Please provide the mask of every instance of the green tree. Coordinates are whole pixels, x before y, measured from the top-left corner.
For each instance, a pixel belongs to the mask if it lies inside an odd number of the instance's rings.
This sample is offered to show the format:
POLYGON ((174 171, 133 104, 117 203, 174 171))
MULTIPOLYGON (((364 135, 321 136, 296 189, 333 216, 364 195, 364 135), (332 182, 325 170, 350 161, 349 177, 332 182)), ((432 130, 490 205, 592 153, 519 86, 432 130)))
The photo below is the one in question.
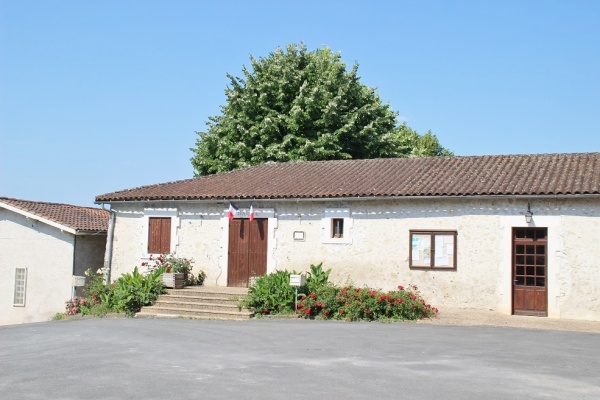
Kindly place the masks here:
POLYGON ((422 136, 403 125, 396 127, 397 113, 383 103, 374 89, 361 84, 357 73, 358 63, 348 70, 340 55, 325 47, 309 52, 304 44, 289 44, 285 49, 279 48, 267 57, 257 59, 251 56, 251 69, 243 68, 243 79, 229 74, 230 84, 226 89, 227 104, 221 107, 222 115, 209 117, 207 132, 199 132, 191 161, 197 176, 226 171, 270 161, 356 159, 410 156, 438 155, 448 153, 430 132, 422 136))
POLYGON ((419 134, 407 126, 405 122, 395 128, 394 133, 396 135, 397 151, 398 156, 424 157, 435 156, 452 156, 453 153, 441 146, 436 136, 430 131, 422 135, 419 134))

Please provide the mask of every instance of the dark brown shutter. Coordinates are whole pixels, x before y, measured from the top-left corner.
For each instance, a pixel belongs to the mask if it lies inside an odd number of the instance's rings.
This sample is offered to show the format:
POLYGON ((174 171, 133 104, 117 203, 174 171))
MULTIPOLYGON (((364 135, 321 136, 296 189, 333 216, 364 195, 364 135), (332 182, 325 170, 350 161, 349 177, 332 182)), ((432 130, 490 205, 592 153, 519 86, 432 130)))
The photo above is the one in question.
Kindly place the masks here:
POLYGON ((166 254, 170 253, 171 223, 171 217, 150 217, 149 222, 148 254, 166 254))

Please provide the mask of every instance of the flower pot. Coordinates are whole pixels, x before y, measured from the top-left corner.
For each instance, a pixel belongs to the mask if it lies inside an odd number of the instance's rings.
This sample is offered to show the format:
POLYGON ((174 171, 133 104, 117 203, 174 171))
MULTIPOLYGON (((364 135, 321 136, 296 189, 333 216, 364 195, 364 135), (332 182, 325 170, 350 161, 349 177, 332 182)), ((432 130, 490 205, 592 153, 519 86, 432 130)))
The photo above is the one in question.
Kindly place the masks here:
POLYGON ((162 278, 163 285, 168 288, 181 289, 184 287, 184 273, 163 273, 162 278))

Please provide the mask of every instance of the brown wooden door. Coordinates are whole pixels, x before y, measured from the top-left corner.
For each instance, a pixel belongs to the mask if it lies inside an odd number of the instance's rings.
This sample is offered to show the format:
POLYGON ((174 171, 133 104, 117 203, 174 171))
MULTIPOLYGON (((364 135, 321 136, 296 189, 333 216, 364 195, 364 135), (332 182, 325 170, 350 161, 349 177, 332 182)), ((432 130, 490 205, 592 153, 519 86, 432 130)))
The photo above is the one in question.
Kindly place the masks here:
POLYGON ((232 287, 248 287, 250 277, 257 276, 262 276, 266 274, 267 254, 267 235, 268 219, 256 219, 252 222, 247 219, 234 219, 229 221, 229 237, 228 286, 232 287))
POLYGON ((148 253, 153 254, 166 254, 170 253, 171 223, 171 217, 151 217, 149 220, 149 226, 148 249, 148 253))
POLYGON ((547 228, 513 228, 513 253, 512 272, 513 280, 513 314, 520 315, 547 316, 547 228))

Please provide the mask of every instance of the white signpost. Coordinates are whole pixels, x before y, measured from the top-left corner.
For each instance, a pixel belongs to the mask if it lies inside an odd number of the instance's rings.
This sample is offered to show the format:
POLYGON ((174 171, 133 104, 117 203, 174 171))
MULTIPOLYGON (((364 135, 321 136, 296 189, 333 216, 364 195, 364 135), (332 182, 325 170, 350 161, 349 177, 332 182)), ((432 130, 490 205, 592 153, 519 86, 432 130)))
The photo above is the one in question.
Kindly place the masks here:
POLYGON ((75 296, 76 292, 76 287, 81 287, 85 286, 86 281, 86 277, 84 276, 72 276, 72 300, 75 296))
POLYGON ((306 279, 304 275, 298 274, 291 274, 290 277, 290 285, 295 287, 295 309, 293 310, 297 311, 297 303, 298 287, 303 286, 306 284, 306 279))

